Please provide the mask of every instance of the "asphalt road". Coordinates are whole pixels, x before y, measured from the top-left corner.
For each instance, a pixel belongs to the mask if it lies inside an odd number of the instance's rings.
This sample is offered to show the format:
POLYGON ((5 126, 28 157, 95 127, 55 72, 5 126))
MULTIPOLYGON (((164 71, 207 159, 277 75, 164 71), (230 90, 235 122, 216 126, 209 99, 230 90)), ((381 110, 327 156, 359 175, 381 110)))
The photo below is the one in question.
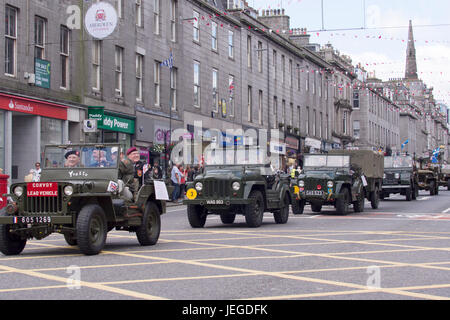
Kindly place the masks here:
POLYGON ((224 226, 216 216, 210 216, 204 229, 192 229, 188 224, 185 206, 170 207, 167 214, 162 217, 162 231, 159 243, 152 247, 140 247, 134 234, 114 231, 109 234, 106 248, 100 255, 87 257, 80 254, 77 247, 68 247, 61 235, 54 235, 41 241, 29 241, 21 256, 10 257, 0 256, 0 300, 30 299, 35 300, 105 300, 167 299, 182 300, 218 300, 251 299, 262 300, 315 299, 358 299, 362 300, 385 299, 450 299, 450 192, 441 189, 439 196, 432 197, 422 191, 418 201, 406 202, 402 196, 394 196, 381 202, 379 210, 372 210, 367 202, 364 213, 339 216, 333 214, 334 208, 324 206, 324 212, 315 215, 307 205, 304 216, 291 215, 286 225, 276 225, 271 214, 266 213, 262 228, 248 229, 242 216, 231 226, 224 226))

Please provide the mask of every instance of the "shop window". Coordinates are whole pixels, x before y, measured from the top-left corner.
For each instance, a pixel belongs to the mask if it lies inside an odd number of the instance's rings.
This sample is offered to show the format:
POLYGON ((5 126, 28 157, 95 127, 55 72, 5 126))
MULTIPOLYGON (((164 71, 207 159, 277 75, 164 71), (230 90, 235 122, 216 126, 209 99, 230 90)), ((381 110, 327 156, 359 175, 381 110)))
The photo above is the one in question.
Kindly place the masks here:
MULTIPOLYGON (((41 150, 41 154, 43 154, 46 145, 57 145, 63 143, 63 121, 61 120, 41 117, 41 144, 40 148, 41 150)), ((41 159, 41 162, 44 162, 43 159, 41 159)))

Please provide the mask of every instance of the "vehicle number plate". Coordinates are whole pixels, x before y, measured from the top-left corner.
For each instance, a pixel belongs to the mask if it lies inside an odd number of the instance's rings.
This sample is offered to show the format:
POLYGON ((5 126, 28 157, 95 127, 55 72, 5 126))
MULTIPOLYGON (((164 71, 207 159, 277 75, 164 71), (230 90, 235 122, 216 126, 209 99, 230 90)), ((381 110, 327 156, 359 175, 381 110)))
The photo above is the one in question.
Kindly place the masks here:
POLYGON ((15 217, 14 219, 14 223, 31 224, 49 224, 52 222, 52 218, 48 216, 34 216, 32 217, 15 217))
POLYGON ((324 194, 323 191, 315 190, 309 190, 305 192, 306 195, 313 196, 322 196, 324 194))
POLYGON ((211 205, 223 205, 224 203, 224 201, 222 200, 208 200, 207 199, 206 204, 211 205))

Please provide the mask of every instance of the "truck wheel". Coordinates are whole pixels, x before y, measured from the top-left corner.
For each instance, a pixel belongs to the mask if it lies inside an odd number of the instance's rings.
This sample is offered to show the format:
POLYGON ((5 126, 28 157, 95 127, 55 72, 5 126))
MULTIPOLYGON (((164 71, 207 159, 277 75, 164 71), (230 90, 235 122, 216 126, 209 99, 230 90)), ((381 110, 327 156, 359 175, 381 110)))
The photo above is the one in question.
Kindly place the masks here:
POLYGON ((220 213, 220 217, 223 224, 233 224, 235 220, 236 216, 236 214, 226 214, 222 213, 221 215, 220 213))
POLYGON ((86 255, 95 255, 99 254, 105 245, 107 234, 107 224, 105 215, 103 210, 99 205, 91 204, 83 207, 79 213, 76 225, 76 236, 78 243, 78 245, 82 253, 86 255))
POLYGON ((264 212, 264 200, 263 196, 260 191, 252 191, 249 196, 249 199, 253 199, 254 201, 252 204, 244 206, 245 218, 248 227, 252 228, 256 228, 261 226, 262 224, 264 212))
POLYGON ((160 211, 157 205, 153 202, 149 202, 146 207, 144 215, 142 219, 142 223, 139 227, 136 232, 137 238, 141 246, 150 246, 155 245, 158 241, 161 229, 160 211))
POLYGON ((450 179, 449 181, 448 179, 447 184, 448 191, 450 191, 450 179))
POLYGON ((349 208, 350 198, 349 192, 347 188, 343 188, 340 192, 341 196, 340 198, 336 199, 336 213, 339 215, 347 215, 348 213, 349 208))
POLYGON ((435 181, 431 181, 430 184, 430 196, 435 196, 436 194, 436 185, 435 181))
POLYGON ((322 210, 322 205, 320 204, 311 204, 311 208, 313 212, 318 213, 320 213, 322 210))
MULTIPOLYGON (((18 255, 22 252, 26 245, 27 240, 22 240, 17 236, 10 233, 10 225, 0 225, 0 251, 5 255, 9 256, 14 255, 18 255)), ((0 216, 7 216, 6 212, 0 210, 0 216)))
POLYGON ((365 201, 365 197, 364 192, 357 197, 357 201, 353 203, 353 208, 355 213, 359 213, 364 212, 365 201))
POLYGON ((292 206, 293 214, 295 215, 299 215, 303 214, 305 205, 305 200, 295 200, 292 202, 292 206))
POLYGON ((414 184, 412 184, 413 188, 412 193, 412 200, 417 200, 419 193, 418 186, 414 184))
POLYGON ((285 224, 288 222, 289 216, 289 208, 290 202, 288 197, 286 196, 284 200, 283 208, 281 208, 279 212, 274 213, 274 219, 277 224, 285 224))
POLYGON ((66 243, 70 246, 76 246, 78 243, 76 238, 74 234, 64 234, 64 236, 66 243))
POLYGON ((378 187, 375 187, 375 192, 374 190, 371 194, 371 205, 372 209, 378 209, 380 200, 379 197, 379 191, 378 187))
POLYGON ((407 188, 409 189, 406 189, 406 201, 411 201, 413 196, 413 190, 411 188, 407 188))
POLYGON ((192 228, 203 228, 206 222, 207 217, 207 213, 206 209, 202 206, 196 205, 188 205, 187 211, 188 215, 188 220, 192 228))

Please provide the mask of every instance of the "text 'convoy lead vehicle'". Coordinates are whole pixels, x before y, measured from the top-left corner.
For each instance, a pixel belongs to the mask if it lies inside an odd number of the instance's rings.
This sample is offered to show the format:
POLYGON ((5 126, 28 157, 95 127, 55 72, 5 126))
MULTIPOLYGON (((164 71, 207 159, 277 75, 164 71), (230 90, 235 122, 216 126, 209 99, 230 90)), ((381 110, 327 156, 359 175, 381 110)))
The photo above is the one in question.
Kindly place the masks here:
POLYGON ((384 162, 385 171, 384 171, 382 191, 381 198, 383 199, 390 196, 390 194, 400 194, 406 196, 406 201, 416 200, 419 194, 419 190, 417 170, 414 164, 412 156, 400 155, 390 156, 385 157, 384 162))
POLYGON ((69 245, 78 245, 82 253, 89 255, 98 254, 104 246, 108 232, 114 229, 135 232, 139 243, 144 246, 157 244, 160 232, 160 214, 165 213, 166 208, 165 201, 157 200, 155 196, 155 188, 165 188, 165 184, 156 180, 142 186, 133 197, 127 186, 130 181, 119 181, 119 155, 122 146, 105 144, 106 145, 80 145, 50 146, 45 148, 45 166, 42 171, 40 182, 12 184, 11 188, 10 201, 6 208, 0 212, 0 251, 6 255, 16 255, 22 252, 28 239, 34 238, 40 240, 54 233, 62 233, 69 245))
POLYGON ((335 206, 337 214, 344 215, 348 213, 350 204, 353 204, 354 212, 364 212, 365 197, 370 201, 373 209, 377 209, 379 205, 379 194, 382 186, 383 168, 383 159, 381 154, 368 150, 336 150, 327 155, 306 155, 304 161, 304 171, 298 176, 296 181, 291 181, 291 190, 295 195, 295 200, 293 202, 293 210, 294 214, 302 214, 306 204, 310 204, 313 212, 321 212, 323 205, 331 205, 335 206))
POLYGON ((262 226, 264 212, 272 212, 276 223, 281 224, 287 223, 289 215, 289 208, 291 201, 291 196, 289 188, 289 176, 277 174, 267 165, 214 165, 206 166, 203 173, 197 176, 193 182, 187 186, 186 200, 184 202, 188 207, 188 218, 190 225, 194 228, 203 228, 208 214, 219 214, 224 224, 233 224, 237 213, 244 215, 247 225, 254 228, 262 226))

